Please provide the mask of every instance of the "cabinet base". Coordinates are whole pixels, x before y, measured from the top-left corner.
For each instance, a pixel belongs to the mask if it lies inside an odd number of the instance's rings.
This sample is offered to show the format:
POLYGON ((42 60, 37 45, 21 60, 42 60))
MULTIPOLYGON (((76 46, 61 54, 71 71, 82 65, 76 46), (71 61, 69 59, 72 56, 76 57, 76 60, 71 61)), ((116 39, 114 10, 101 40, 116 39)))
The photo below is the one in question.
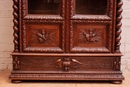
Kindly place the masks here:
POLYGON ((23 80, 41 80, 48 81, 52 80, 69 81, 67 80, 76 81, 110 81, 114 84, 121 84, 124 79, 123 75, 120 73, 119 75, 119 73, 114 71, 110 73, 109 72, 107 73, 103 72, 105 73, 101 72, 99 73, 95 71, 95 73, 91 71, 91 73, 59 73, 61 74, 57 73, 59 74, 53 73, 42 73, 44 74, 40 73, 30 73, 32 74, 26 73, 27 74, 23 73, 13 73, 10 75, 10 79, 11 79, 13 83, 20 83, 22 79, 23 80))

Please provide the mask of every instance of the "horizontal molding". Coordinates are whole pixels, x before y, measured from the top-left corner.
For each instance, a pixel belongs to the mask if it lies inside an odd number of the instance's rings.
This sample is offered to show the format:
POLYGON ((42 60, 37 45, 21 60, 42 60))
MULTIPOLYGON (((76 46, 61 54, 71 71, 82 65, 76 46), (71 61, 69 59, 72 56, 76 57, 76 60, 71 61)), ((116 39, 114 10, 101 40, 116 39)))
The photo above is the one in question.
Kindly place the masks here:
POLYGON ((95 56, 99 56, 100 58, 100 56, 104 57, 111 56, 111 57, 116 56, 124 56, 120 53, 83 53, 85 54, 81 53, 82 54, 78 53, 61 53, 63 54, 57 53, 16 53, 18 52, 14 53, 16 52, 12 53, 11 55, 16 56, 77 56, 75 57, 80 56, 90 56, 94 57, 95 56))

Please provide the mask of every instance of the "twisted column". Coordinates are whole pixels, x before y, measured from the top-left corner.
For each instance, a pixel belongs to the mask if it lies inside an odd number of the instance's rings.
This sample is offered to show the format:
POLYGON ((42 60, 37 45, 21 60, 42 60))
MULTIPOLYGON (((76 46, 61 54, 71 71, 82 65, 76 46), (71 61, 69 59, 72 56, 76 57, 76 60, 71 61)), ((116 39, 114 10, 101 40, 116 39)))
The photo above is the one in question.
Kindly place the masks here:
POLYGON ((18 9, 19 11, 18 5, 18 1, 20 0, 13 0, 14 4, 13 5, 14 13, 13 11, 14 20, 13 18, 14 26, 13 27, 14 31, 13 36, 14 34, 14 41, 13 39, 14 45, 14 52, 18 52, 18 47, 19 49, 18 45, 19 43, 18 38, 19 38, 18 34, 19 28, 18 29, 19 22, 18 17, 19 19, 19 14, 17 13, 19 13, 18 9))
POLYGON ((120 52, 120 48, 121 42, 120 44, 121 36, 120 35, 122 31, 121 30, 122 22, 121 24, 122 15, 121 14, 123 10, 122 7, 123 3, 122 0, 117 0, 117 12, 116 25, 116 49, 115 47, 116 52, 120 52))

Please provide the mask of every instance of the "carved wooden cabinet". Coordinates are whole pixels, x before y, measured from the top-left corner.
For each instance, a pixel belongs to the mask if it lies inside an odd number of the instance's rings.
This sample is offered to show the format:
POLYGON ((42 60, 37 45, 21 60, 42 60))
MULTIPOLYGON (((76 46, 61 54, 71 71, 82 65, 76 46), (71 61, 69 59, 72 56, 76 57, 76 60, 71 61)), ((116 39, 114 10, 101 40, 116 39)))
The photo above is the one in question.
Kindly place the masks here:
POLYGON ((120 69, 121 58, 122 54, 119 50, 120 46, 121 21, 122 17, 121 14, 122 10, 121 5, 122 7, 122 0, 13 0, 14 4, 13 6, 14 10, 13 14, 14 18, 13 23, 14 21, 14 52, 12 53, 13 61, 13 70, 10 77, 13 82, 19 82, 23 80, 83 80, 85 81, 90 80, 107 81, 111 81, 114 83, 121 83, 124 78, 120 69))

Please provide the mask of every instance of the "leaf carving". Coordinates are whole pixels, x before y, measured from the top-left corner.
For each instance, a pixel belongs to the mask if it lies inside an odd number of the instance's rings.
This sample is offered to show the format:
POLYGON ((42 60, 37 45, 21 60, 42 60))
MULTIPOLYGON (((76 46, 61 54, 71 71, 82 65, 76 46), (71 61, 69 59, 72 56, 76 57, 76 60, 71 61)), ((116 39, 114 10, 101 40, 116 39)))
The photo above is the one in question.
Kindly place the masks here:
POLYGON ((78 41, 81 43, 92 43, 101 42, 102 36, 101 38, 102 31, 97 29, 88 29, 82 30, 81 28, 81 30, 78 37, 78 41))

